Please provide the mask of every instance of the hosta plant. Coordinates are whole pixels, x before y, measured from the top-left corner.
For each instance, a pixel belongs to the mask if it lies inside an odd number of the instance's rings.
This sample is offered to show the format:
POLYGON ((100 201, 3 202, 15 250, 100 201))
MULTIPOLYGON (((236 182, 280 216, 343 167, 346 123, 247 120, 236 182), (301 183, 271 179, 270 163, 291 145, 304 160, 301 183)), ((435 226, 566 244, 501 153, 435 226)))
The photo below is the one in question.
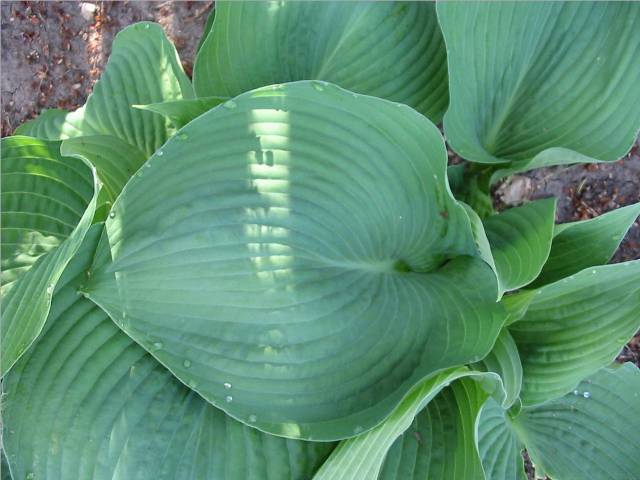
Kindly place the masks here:
POLYGON ((2 141, 2 273, 3 475, 15 479, 395 479, 508 480, 525 478, 521 451, 526 448, 537 472, 555 479, 634 479, 640 471, 640 371, 633 365, 611 363, 640 326, 640 260, 607 265, 624 235, 640 214, 639 202, 586 221, 555 225, 556 199, 537 200, 499 213, 491 206, 490 187, 503 177, 542 166, 617 160, 631 148, 640 127, 640 3, 556 3, 217 2, 198 50, 192 82, 183 72, 177 53, 158 25, 138 22, 116 37, 108 64, 85 105, 77 111, 47 110, 2 141), (445 140, 466 163, 448 167, 445 140))

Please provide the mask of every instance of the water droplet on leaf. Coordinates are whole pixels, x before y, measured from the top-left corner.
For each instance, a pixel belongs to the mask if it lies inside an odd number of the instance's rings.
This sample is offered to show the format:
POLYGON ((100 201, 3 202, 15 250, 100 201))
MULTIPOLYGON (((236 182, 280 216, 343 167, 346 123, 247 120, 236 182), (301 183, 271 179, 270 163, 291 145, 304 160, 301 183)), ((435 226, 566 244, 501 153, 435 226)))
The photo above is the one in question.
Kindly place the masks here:
POLYGON ((115 211, 111 211, 109 214, 110 219, 111 218, 115 218, 116 214, 115 211))
POLYGON ((229 403, 233 401, 233 397, 229 395, 225 397, 225 401, 228 403, 229 403))
POLYGON ((178 136, 178 137, 180 140, 184 140, 188 139, 188 135, 185 133, 183 133, 178 136))
POLYGON ((584 398, 586 399, 590 398, 591 395, 590 392, 584 392, 583 395, 584 398))
POLYGON ((224 388, 228 390, 232 388, 232 384, 227 382, 226 382, 223 384, 224 388))
POLYGON ((249 422, 254 423, 257 421, 257 416, 254 414, 250 414, 248 418, 249 422))
POLYGON ((160 149, 157 153, 157 156, 163 156, 164 154, 165 153, 161 150, 160 149))
POLYGON ((161 342, 155 342, 154 344, 153 342, 153 347, 157 350, 158 350, 162 349, 163 345, 161 342))
POLYGON ((235 101, 231 100, 229 100, 223 104, 224 107, 228 109, 232 109, 236 108, 237 105, 235 101))
POLYGON ((186 368, 190 368, 191 364, 191 361, 187 359, 185 361, 184 359, 183 366, 186 368))

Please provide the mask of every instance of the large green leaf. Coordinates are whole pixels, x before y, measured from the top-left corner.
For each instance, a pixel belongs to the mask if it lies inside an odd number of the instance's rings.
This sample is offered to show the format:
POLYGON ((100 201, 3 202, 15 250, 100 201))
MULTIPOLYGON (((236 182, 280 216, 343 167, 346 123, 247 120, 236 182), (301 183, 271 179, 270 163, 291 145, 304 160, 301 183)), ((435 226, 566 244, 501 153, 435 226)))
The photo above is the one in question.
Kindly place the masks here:
POLYGON ((581 383, 574 392, 554 401, 538 406, 524 409, 514 420, 515 428, 526 444, 527 449, 536 467, 536 472, 545 473, 555 480, 570 480, 586 478, 593 480, 636 479, 640 470, 640 402, 640 370, 631 363, 602 369, 581 383))
POLYGON ((274 2, 232 2, 218 1, 212 28, 198 53, 194 68, 194 85, 198 96, 234 96, 258 87, 300 80, 326 80, 356 92, 388 99, 410 105, 436 122, 440 121, 448 103, 446 56, 433 2, 343 2, 339 1, 305 2, 286 1, 274 2))
POLYGON ((640 4, 633 2, 443 2, 437 5, 438 16, 447 47, 449 69, 451 104, 444 121, 447 137, 453 149, 467 160, 484 163, 513 162, 513 166, 537 166, 594 159, 614 160, 623 156, 635 141, 640 125, 640 63, 636 60, 640 47, 640 4))
MULTIPOLYGON (((445 441, 463 439, 467 445, 468 435, 458 435, 461 431, 456 428, 446 429, 435 418, 435 413, 447 409, 455 408, 456 402, 462 400, 449 392, 439 400, 434 400, 442 390, 466 377, 474 379, 471 383, 479 382, 477 391, 469 383, 455 389, 474 389, 474 398, 482 403, 487 394, 502 391, 498 375, 472 371, 466 368, 451 368, 434 375, 418 384, 383 423, 366 433, 342 441, 316 475, 313 480, 364 480, 380 478, 381 473, 387 478, 393 478, 395 467, 399 468, 400 454, 405 453, 408 457, 408 441, 417 439, 430 443, 432 439, 415 435, 415 428, 411 430, 412 425, 416 424, 416 416, 424 434, 429 427, 429 423, 439 431, 441 438, 432 442, 439 443, 436 449, 429 451, 429 445, 425 445, 420 449, 424 460, 436 470, 442 467, 450 467, 463 458, 457 458, 451 447, 453 442, 445 441), (430 410, 425 413, 420 413, 425 407, 430 410), (481 390, 480 386, 484 386, 488 392, 481 390), (434 406, 429 402, 437 402, 434 406), (443 461, 446 456, 448 461, 443 461)), ((468 420, 463 415, 448 417, 451 423, 468 420)), ((469 403, 460 402, 461 412, 476 408, 469 403)), ((411 462, 403 462, 404 469, 416 466, 415 459, 411 457, 411 462)), ((469 449, 459 452, 469 455, 469 449)), ((470 458, 466 458, 470 464, 476 463, 470 458)), ((429 435, 438 433, 432 430, 429 435)))
POLYGON ((193 89, 183 70, 175 49, 158 24, 141 22, 124 29, 115 37, 107 66, 84 107, 67 114, 59 110, 51 110, 18 128, 19 133, 51 139, 63 139, 89 135, 112 135, 138 149, 148 156, 165 142, 170 132, 168 120, 158 115, 130 107, 135 104, 144 104, 192 98, 193 89))
POLYGON ((508 327, 518 346, 523 365, 523 389, 521 394, 524 405, 538 404, 559 397, 572 390, 579 381, 612 361, 626 342, 640 327, 640 260, 598 267, 585 270, 573 276, 545 286, 538 290, 523 317, 508 327))
POLYGON ((489 353, 505 317, 501 306, 495 303, 497 291, 494 273, 478 257, 465 209, 453 199, 446 185, 446 150, 437 128, 424 117, 408 107, 313 81, 266 88, 247 93, 211 110, 187 125, 149 160, 150 167, 129 182, 115 204, 106 225, 108 240, 104 245, 114 264, 97 268, 86 291, 130 335, 187 384, 228 413, 263 430, 291 437, 322 439, 344 438, 372 427, 384 419, 418 381, 440 369, 478 360, 489 353))
POLYGON ((529 203, 523 206, 509 209, 498 215, 491 216, 484 221, 485 231, 490 244, 497 271, 500 291, 511 291, 525 286, 534 280, 540 273, 548 257, 551 247, 553 235, 555 216, 555 198, 550 198, 529 203))
POLYGON ((411 425, 394 444, 388 453, 379 478, 381 480, 460 480, 486 480, 476 444, 476 425, 479 412, 488 395, 477 382, 469 378, 465 378, 452 383, 450 387, 443 389, 415 418, 411 425))
POLYGON ((62 156, 59 150, 60 142, 43 141, 24 136, 2 138, 0 145, 2 152, 2 222, 1 233, 2 283, 1 362, 3 375, 27 349, 40 332, 47 316, 53 290, 66 265, 77 250, 94 216, 98 189, 95 173, 89 165, 78 159, 62 156))
MULTIPOLYGON (((526 480, 523 459, 520 453, 524 447, 521 441, 511 427, 506 410, 497 402, 490 397, 484 405, 481 411, 478 422, 478 446, 486 480, 526 480)), ((554 438, 551 444, 556 444, 554 438)))
POLYGON ((474 370, 497 373, 502 380, 506 397, 504 401, 504 406, 509 407, 515 403, 519 395, 522 384, 522 366, 517 347, 508 330, 504 327, 500 333, 493 348, 490 353, 479 362, 473 365, 474 370))
POLYGON ((288 440, 261 433, 230 418, 183 385, 126 335, 120 331, 99 307, 79 295, 77 291, 87 281, 86 275, 102 226, 94 224, 77 256, 70 263, 55 293, 50 316, 43 334, 5 379, 3 400, 4 444, 15 479, 79 480, 144 479, 243 479, 258 480, 309 479, 331 450, 332 444, 288 440))
POLYGON ((556 226, 552 245, 548 260, 539 276, 531 286, 535 287, 550 283, 571 275, 591 266, 606 264, 614 254, 625 234, 640 214, 640 203, 631 205, 614 210, 589 220, 562 224, 556 226))

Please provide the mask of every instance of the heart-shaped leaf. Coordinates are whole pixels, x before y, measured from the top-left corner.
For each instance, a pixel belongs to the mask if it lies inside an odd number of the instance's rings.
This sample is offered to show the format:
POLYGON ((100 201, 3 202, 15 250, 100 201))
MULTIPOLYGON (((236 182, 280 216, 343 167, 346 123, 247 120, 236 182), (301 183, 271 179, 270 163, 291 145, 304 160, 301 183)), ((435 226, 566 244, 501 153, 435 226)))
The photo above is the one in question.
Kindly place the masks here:
POLYGON ((352 436, 381 422, 417 382, 441 369, 478 360, 490 351, 504 319, 492 269, 478 258, 466 211, 451 195, 446 183, 446 150, 436 126, 407 106, 356 94, 327 83, 299 82, 275 88, 269 87, 250 92, 209 111, 186 126, 150 159, 141 177, 134 176, 118 198, 106 224, 107 240, 103 246, 113 263, 95 269, 87 292, 121 327, 184 382, 231 415, 264 430, 284 436, 328 440, 352 436))
POLYGON ((252 89, 268 85, 301 80, 325 80, 357 92, 408 104, 434 121, 439 122, 448 104, 446 56, 433 2, 348 2, 334 1, 312 2, 233 2, 217 1, 212 28, 198 53, 194 67, 194 85, 198 96, 235 96, 252 89))
POLYGON ((255 480, 309 479, 333 448, 333 444, 288 440, 261 433, 230 418, 183 385, 145 351, 118 329, 100 308, 78 294, 87 280, 86 276, 102 226, 94 225, 90 230, 83 245, 64 273, 54 297, 50 315, 43 334, 3 381, 3 410, 4 444, 14 478, 61 480, 110 480, 114 478, 148 480, 250 479, 255 480))
POLYGON ((640 4, 631 2, 443 2, 437 5, 438 17, 446 43, 449 66, 451 104, 444 121, 446 134, 452 148, 463 157, 474 162, 489 163, 512 162, 511 166, 530 168, 538 166, 579 161, 614 160, 623 156, 635 142, 640 125, 640 66, 636 55, 640 48, 640 4))

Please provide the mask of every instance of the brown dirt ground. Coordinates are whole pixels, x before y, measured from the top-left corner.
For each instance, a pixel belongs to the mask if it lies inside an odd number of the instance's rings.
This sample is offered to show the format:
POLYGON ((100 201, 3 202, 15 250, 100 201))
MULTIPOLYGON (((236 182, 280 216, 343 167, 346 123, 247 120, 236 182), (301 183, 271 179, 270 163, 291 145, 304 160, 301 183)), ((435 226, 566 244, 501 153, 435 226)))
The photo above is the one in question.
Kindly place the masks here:
MULTIPOLYGON (((115 34, 126 26, 137 21, 148 20, 160 23, 176 46, 186 72, 191 75, 196 48, 213 1, 185 1, 59 2, 3 1, 1 5, 1 48, 2 136, 10 135, 24 121, 34 117, 44 108, 76 109, 83 104, 105 65, 115 34)), ((557 222, 591 218, 610 210, 640 201, 640 141, 623 160, 612 163, 541 169, 521 176, 518 188, 512 188, 509 203, 552 196, 559 198, 557 222)), ((640 258, 640 219, 630 230, 614 258, 614 262, 640 258)), ((640 331, 620 354, 618 361, 631 361, 640 366, 640 331)), ((496 197, 496 206, 503 209, 505 205, 499 188, 496 197)), ((532 467, 528 461, 528 474, 533 478, 532 467)))

